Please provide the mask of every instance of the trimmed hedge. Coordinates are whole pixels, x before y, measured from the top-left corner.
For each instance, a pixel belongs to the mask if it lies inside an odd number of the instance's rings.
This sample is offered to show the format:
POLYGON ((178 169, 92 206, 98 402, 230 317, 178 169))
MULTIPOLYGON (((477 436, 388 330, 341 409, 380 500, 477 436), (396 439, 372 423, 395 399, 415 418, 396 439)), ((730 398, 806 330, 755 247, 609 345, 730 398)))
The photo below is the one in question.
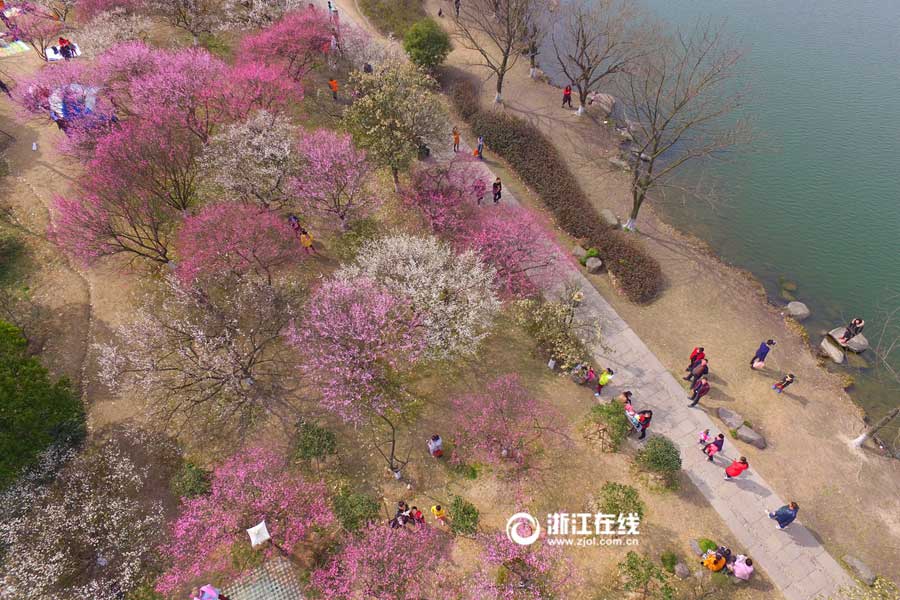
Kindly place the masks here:
POLYGON ((598 249, 609 271, 613 274, 622 290, 631 301, 643 304, 654 299, 662 290, 663 278, 659 263, 647 253, 640 242, 604 224, 554 146, 538 129, 523 119, 499 112, 481 109, 476 88, 471 82, 460 82, 453 85, 449 95, 453 104, 462 117, 470 123, 476 135, 484 136, 490 149, 509 162, 524 182, 538 194, 543 202, 553 213, 557 222, 564 231, 575 238, 582 239, 598 249))

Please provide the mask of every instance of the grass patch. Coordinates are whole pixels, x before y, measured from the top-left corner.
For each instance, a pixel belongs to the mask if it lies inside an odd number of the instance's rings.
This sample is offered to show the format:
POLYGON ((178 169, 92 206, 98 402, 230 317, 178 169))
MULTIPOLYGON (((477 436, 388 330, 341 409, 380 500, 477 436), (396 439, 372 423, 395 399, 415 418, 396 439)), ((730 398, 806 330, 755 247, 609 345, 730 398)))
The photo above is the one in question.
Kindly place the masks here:
POLYGON ((403 38, 408 30, 413 24, 427 16, 421 0, 359 0, 359 6, 364 14, 381 32, 386 34, 393 33, 395 37, 403 38))

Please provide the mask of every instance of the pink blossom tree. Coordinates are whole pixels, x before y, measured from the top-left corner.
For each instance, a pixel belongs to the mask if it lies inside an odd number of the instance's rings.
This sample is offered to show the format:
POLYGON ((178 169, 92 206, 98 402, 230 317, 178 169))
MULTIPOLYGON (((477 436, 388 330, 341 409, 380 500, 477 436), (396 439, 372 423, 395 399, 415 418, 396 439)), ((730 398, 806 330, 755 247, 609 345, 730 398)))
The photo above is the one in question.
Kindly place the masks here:
POLYGON ((546 231, 528 210, 518 206, 504 205, 481 213, 480 217, 460 240, 462 248, 473 250, 486 262, 496 268, 496 280, 500 291, 509 297, 535 295, 538 287, 535 282, 548 275, 549 268, 559 259, 560 252, 546 231))
POLYGON ((351 538, 327 566, 316 570, 312 575, 311 582, 325 600, 417 600, 423 598, 441 600, 460 597, 451 590, 445 580, 446 569, 444 565, 450 558, 451 539, 433 527, 423 527, 390 529, 378 524, 371 524, 357 537, 351 538))
POLYGON ((417 208, 423 215, 435 234, 451 237, 460 234, 473 215, 473 208, 479 196, 473 186, 474 182, 482 181, 471 159, 456 157, 447 163, 436 163, 414 169, 410 183, 402 197, 405 204, 417 208))
POLYGON ((286 72, 289 78, 299 81, 317 61, 322 60, 329 48, 332 35, 332 29, 325 11, 313 7, 289 13, 272 25, 258 32, 244 36, 241 43, 237 62, 263 61, 270 65, 278 66, 286 72))
POLYGON ((364 216, 379 203, 378 199, 368 190, 367 179, 371 169, 366 159, 366 153, 355 148, 349 135, 326 129, 320 129, 302 136, 298 146, 302 166, 293 181, 293 188, 303 206, 310 211, 336 218, 342 229, 346 230, 352 220, 364 216))
POLYGON ((560 419, 556 413, 540 403, 520 382, 517 375, 508 374, 499 377, 487 385, 484 392, 464 395, 453 400, 455 428, 460 440, 459 449, 464 452, 469 449, 477 459, 490 464, 498 465, 508 461, 521 465, 533 454, 547 432, 556 430, 560 419))
POLYGON ((54 43, 59 35, 63 31, 65 26, 62 21, 31 9, 27 12, 23 12, 14 17, 12 32, 15 37, 29 44, 43 60, 47 60, 46 48, 54 43))
POLYGON ((240 451, 214 470, 209 494, 183 501, 180 513, 171 530, 171 540, 160 549, 162 555, 171 560, 172 566, 157 580, 156 591, 167 594, 194 582, 205 573, 228 570, 230 563, 229 551, 236 545, 250 545, 246 530, 264 520, 274 543, 264 550, 268 555, 275 548, 288 554, 305 542, 312 531, 329 526, 334 520, 327 498, 327 490, 323 483, 309 480, 291 469, 285 458, 268 449, 255 447, 240 451))
POLYGON ((397 446, 395 414, 402 411, 406 394, 402 379, 414 365, 425 347, 424 335, 408 303, 366 278, 351 279, 335 279, 325 282, 312 294, 303 327, 294 327, 288 334, 289 339, 306 357, 306 371, 320 392, 322 405, 346 422, 357 426, 369 424, 374 418, 389 430, 388 452, 376 445, 395 474, 406 464, 397 458, 397 446))
POLYGON ((189 285, 198 279, 219 278, 224 273, 258 276, 271 284, 273 271, 282 265, 301 260, 304 255, 293 231, 284 218, 272 212, 261 210, 258 206, 227 203, 206 205, 197 215, 186 218, 178 235, 176 246, 179 258, 176 273, 182 283, 189 285))
MULTIPOLYGON (((471 588, 472 596, 489 600, 552 600, 565 597, 572 592, 580 579, 572 563, 562 555, 561 549, 541 541, 531 545, 519 545, 509 540, 505 534, 500 533, 482 537, 483 549, 480 559, 481 569, 476 575, 471 588)), ((527 524, 523 522, 516 525, 523 536, 528 536, 531 532, 527 524)))

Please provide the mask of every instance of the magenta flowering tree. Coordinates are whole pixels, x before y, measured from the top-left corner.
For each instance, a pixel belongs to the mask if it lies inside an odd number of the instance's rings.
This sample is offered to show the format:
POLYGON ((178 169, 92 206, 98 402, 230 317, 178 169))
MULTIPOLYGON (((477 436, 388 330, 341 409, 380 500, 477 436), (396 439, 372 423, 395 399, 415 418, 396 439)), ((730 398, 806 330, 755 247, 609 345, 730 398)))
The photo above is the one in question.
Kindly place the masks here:
POLYGON ((461 247, 475 251, 487 263, 496 268, 496 280, 500 291, 508 297, 534 295, 538 291, 536 283, 548 274, 548 269, 559 259, 560 251, 545 230, 527 209, 510 205, 503 205, 482 213, 479 219, 461 239, 461 247))
MULTIPOLYGON (((564 557, 559 547, 552 546, 541 540, 531 545, 519 545, 509 540, 504 533, 482 537, 483 549, 480 559, 481 568, 472 583, 473 596, 487 600, 553 600, 567 597, 578 583, 580 579, 571 561, 564 557)), ((532 532, 527 524, 523 522, 517 525, 520 534, 526 537, 532 532)))
POLYGON ((406 463, 397 458, 397 446, 395 414, 402 411, 407 394, 403 385, 403 378, 415 364, 425 348, 424 333, 407 302, 388 292, 370 279, 361 277, 353 279, 335 279, 325 282, 313 293, 303 326, 296 326, 288 333, 289 341, 305 355, 307 373, 320 392, 322 405, 348 423, 359 426, 369 424, 374 418, 389 430, 387 451, 376 445, 394 472, 398 472, 406 463))
POLYGON ((225 273, 241 276, 248 275, 272 282, 273 271, 282 265, 301 260, 304 255, 296 236, 287 221, 278 214, 263 210, 256 206, 225 202, 205 206, 196 215, 186 218, 177 237, 176 246, 179 258, 176 273, 181 282, 189 285, 198 280, 219 278, 225 273))
POLYGON ((317 570, 312 574, 311 583, 325 600, 418 600, 422 598, 437 600, 457 598, 446 581, 444 563, 450 559, 451 540, 446 534, 432 527, 416 527, 392 529, 380 524, 371 524, 357 537, 352 537, 327 566, 317 570))
POLYGON ((459 234, 473 217, 473 211, 479 196, 473 188, 473 183, 481 181, 478 171, 470 158, 454 157, 450 162, 433 164, 417 168, 412 175, 410 184, 404 192, 402 197, 405 204, 417 208, 423 215, 435 234, 451 237, 459 234))
POLYGON ((46 48, 55 43, 56 39, 63 30, 65 26, 63 22, 52 17, 35 10, 26 3, 25 7, 27 11, 16 15, 12 21, 12 32, 15 37, 29 44, 43 60, 47 60, 46 48))
POLYGON ((378 198, 369 192, 366 181, 371 170, 364 151, 355 148, 349 135, 326 129, 321 129, 303 135, 298 145, 301 164, 299 172, 293 181, 293 188, 303 206, 311 211, 337 219, 342 229, 347 229, 351 221, 364 216, 378 204, 378 198))
POLYGON ((238 58, 239 62, 263 61, 270 65, 278 66, 286 72, 289 78, 298 81, 302 79, 312 66, 323 58, 329 49, 332 35, 332 29, 325 11, 313 7, 285 14, 279 21, 260 31, 247 35, 242 39, 238 58))
POLYGON ((508 462, 523 465, 543 439, 546 433, 557 430, 560 419, 556 413, 543 405, 523 386, 515 374, 508 374, 499 377, 488 384, 483 392, 465 395, 453 400, 455 427, 460 440, 459 449, 462 453, 469 449, 478 460, 496 465, 508 462))
POLYGON ((240 63, 230 68, 230 84, 224 88, 224 99, 228 117, 233 120, 243 120, 256 111, 261 110, 276 114, 286 113, 292 105, 299 103, 303 98, 303 88, 299 81, 284 77, 282 69, 256 61, 240 63))
POLYGON ((312 531, 329 526, 334 520, 327 497, 327 490, 323 483, 309 480, 291 469, 285 458, 269 449, 255 447, 239 451, 214 470, 209 494, 183 501, 179 515, 171 529, 171 540, 160 549, 161 554, 171 561, 171 567, 157 579, 156 591, 167 594, 194 582, 205 573, 227 571, 231 562, 229 551, 236 545, 250 545, 246 530, 264 520, 274 543, 263 550, 271 554, 275 548, 288 554, 305 542, 312 531))

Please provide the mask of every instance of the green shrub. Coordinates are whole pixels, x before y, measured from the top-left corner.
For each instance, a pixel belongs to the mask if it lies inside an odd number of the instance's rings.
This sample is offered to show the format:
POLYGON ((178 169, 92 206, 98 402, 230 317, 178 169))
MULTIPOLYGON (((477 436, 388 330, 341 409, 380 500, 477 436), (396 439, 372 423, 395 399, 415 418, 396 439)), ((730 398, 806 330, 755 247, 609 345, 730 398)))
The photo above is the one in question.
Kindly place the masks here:
POLYGON ((467 479, 473 480, 477 479, 479 470, 477 465, 469 464, 459 462, 461 463, 449 463, 451 471, 467 479))
POLYGON ((714 541, 708 538, 702 538, 697 541, 701 551, 701 552, 705 553, 711 550, 715 551, 718 547, 718 544, 714 541))
POLYGON ((336 453, 336 437, 333 432, 309 421, 303 420, 298 423, 294 439, 293 455, 295 459, 303 461, 319 460, 336 453))
POLYGON ((15 278, 19 262, 23 256, 25 248, 21 241, 15 237, 6 234, 0 230, 0 285, 6 285, 12 282, 15 278))
POLYGON ((170 485, 173 494, 180 498, 192 498, 209 493, 211 484, 210 472, 190 461, 185 461, 172 478, 170 485))
POLYGON ((431 71, 445 60, 452 48, 451 42, 447 33, 431 18, 425 18, 415 23, 407 30, 403 40, 403 45, 412 62, 425 69, 431 71))
POLYGON ((613 452, 617 451, 630 430, 631 426, 625 413, 621 405, 617 402, 612 402, 607 404, 598 404, 592 407, 589 418, 591 422, 605 426, 606 440, 608 449, 613 452))
POLYGON ((665 437, 657 436, 648 440, 644 447, 639 450, 635 458, 637 464, 643 469, 661 476, 667 485, 672 485, 676 474, 681 468, 681 459, 679 450, 672 441, 665 437))
POLYGON ((451 516, 450 525, 451 531, 456 534, 471 535, 475 534, 477 530, 479 522, 479 511, 475 506, 460 496, 453 496, 450 503, 449 512, 451 516))
POLYGON ((653 562, 649 557, 630 551, 623 562, 619 563, 618 568, 623 590, 627 592, 637 592, 645 599, 673 600, 676 592, 670 583, 668 574, 653 562))
POLYGON ((27 355, 27 341, 18 328, 0 320, 0 489, 11 482, 21 470, 33 464, 41 452, 53 444, 71 445, 80 442, 84 435, 84 413, 81 401, 72 391, 67 380, 63 379, 54 382, 38 359, 27 355))
POLYGON ((573 326, 573 306, 567 303, 527 299, 514 302, 512 312, 514 320, 536 343, 539 349, 546 353, 549 357, 555 359, 561 369, 567 370, 582 362, 587 353, 582 342, 573 326))
POLYGON ((402 39, 410 27, 419 20, 427 16, 422 5, 422 0, 359 0, 359 6, 362 11, 383 34, 393 33, 397 37, 402 39))
POLYGON ((675 573, 675 567, 679 560, 678 555, 671 551, 667 551, 661 554, 660 560, 663 566, 666 571, 670 573, 675 573))
POLYGON ((345 530, 355 532, 368 523, 378 519, 381 506, 378 502, 367 494, 352 492, 348 487, 343 486, 332 500, 335 515, 345 530))
POLYGON ((465 119, 470 122, 476 135, 484 135, 488 148, 509 162, 522 180, 537 193, 543 202, 553 213, 559 226, 573 237, 585 240, 597 249, 620 288, 632 302, 645 303, 654 299, 663 288, 663 277, 659 263, 646 252, 640 241, 604 224, 552 142, 534 126, 524 120, 505 113, 479 109, 477 92, 471 82, 457 82, 451 90, 450 97, 456 108, 465 119))
POLYGON ((587 259, 600 256, 600 253, 598 249, 593 247, 587 249, 585 255, 578 260, 582 266, 586 266, 587 259))
POLYGON ((606 482, 600 489, 596 510, 603 513, 616 515, 634 513, 643 518, 645 506, 641 500, 637 489, 629 485, 612 482, 606 482))

